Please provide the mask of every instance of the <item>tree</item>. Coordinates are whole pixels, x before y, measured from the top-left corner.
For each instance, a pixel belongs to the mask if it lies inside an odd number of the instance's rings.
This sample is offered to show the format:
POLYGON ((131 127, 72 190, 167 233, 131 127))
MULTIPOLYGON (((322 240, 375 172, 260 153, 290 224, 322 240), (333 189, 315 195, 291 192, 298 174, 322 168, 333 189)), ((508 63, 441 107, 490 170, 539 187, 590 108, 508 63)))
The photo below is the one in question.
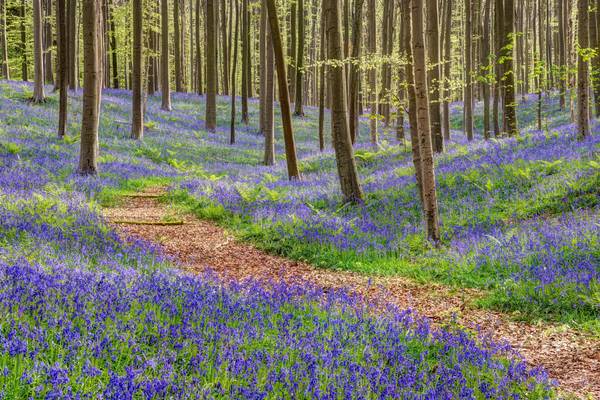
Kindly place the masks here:
POLYGON ((206 34, 206 83, 207 87, 206 94, 206 107, 205 126, 208 131, 213 132, 216 130, 216 92, 217 88, 216 81, 217 68, 216 51, 216 45, 215 4, 215 0, 206 0, 206 14, 205 18, 206 34))
POLYGON ((286 69, 284 57, 276 5, 274 0, 265 0, 267 4, 268 19, 277 72, 279 97, 284 135, 284 139, 288 176, 290 180, 299 179, 300 177, 297 159, 295 143, 291 121, 291 117, 286 69))
POLYGON ((10 76, 8 60, 8 47, 6 27, 6 0, 0 0, 0 53, 1 51, 0 58, 1 56, 0 65, 0 73, 5 79, 9 80, 10 76))
POLYGON ((232 86, 231 91, 231 110, 230 133, 230 144, 235 144, 235 138, 236 102, 235 98, 236 96, 236 83, 237 63, 238 43, 239 19, 239 11, 238 0, 234 0, 235 4, 236 16, 234 39, 233 62, 232 70, 231 83, 232 86))
POLYGON ((465 10, 465 80, 464 103, 464 126, 465 132, 469 141, 473 141, 473 96, 472 73, 472 38, 473 34, 472 25, 472 17, 473 17, 471 4, 471 0, 464 0, 465 10))
POLYGON ((118 89, 120 85, 118 69, 117 42, 117 36, 116 32, 113 8, 113 0, 109 0, 107 9, 109 13, 108 18, 108 23, 110 44, 112 65, 112 75, 113 87, 118 89))
MULTIPOLYGON (((359 66, 354 62, 350 65, 349 82, 349 126, 352 143, 356 142, 359 124, 358 120, 359 114, 358 106, 359 86, 360 75, 359 66)), ((352 43, 352 52, 351 56, 353 60, 358 60, 361 55, 362 23, 363 25, 362 14, 364 0, 355 0, 354 3, 353 32, 352 43)))
POLYGON ((44 69, 43 46, 42 23, 42 9, 41 0, 33 0, 33 18, 34 40, 34 90, 32 100, 33 103, 40 103, 45 101, 44 84, 44 69))
POLYGON ((143 50, 142 37, 143 30, 142 25, 143 12, 142 7, 142 0, 132 0, 133 37, 133 51, 132 90, 132 123, 131 138, 139 140, 143 138, 144 128, 144 121, 142 97, 142 82, 143 60, 142 54, 143 50))
POLYGON ((170 79, 169 76, 169 23, 168 0, 161 0, 161 68, 160 66, 161 84, 162 100, 161 109, 165 111, 171 111, 170 79))
POLYGON ((83 57, 84 55, 83 97, 81 131, 80 155, 78 172, 83 175, 96 175, 98 171, 97 163, 98 151, 98 135, 101 87, 100 48, 99 43, 100 39, 99 24, 100 26, 101 6, 99 0, 82 0, 83 57))
POLYGON ((430 111, 431 129, 434 151, 440 154, 444 149, 444 143, 441 124, 440 95, 440 54, 439 33, 438 0, 427 0, 427 41, 428 59, 431 66, 428 73, 428 85, 430 89, 430 111))
MULTIPOLYGON (((325 62, 326 60, 326 46, 325 23, 325 19, 321 17, 320 38, 320 54, 319 58, 321 63, 319 69, 319 101, 318 128, 319 148, 321 152, 325 149, 324 133, 325 111, 325 88, 326 83, 325 78, 325 72, 327 67, 325 62)), ((324 3, 326 0, 322 0, 322 8, 324 8, 324 3)))
POLYGON ((182 92, 183 90, 182 80, 183 76, 182 69, 182 48, 181 44, 180 21, 180 14, 179 10, 180 0, 173 0, 173 15, 174 37, 174 56, 175 64, 175 92, 182 92))
POLYGON ((422 170, 423 200, 427 238, 437 245, 440 240, 440 233, 438 217, 437 198, 432 144, 430 126, 428 91, 423 27, 423 0, 412 0, 411 8, 412 24, 412 34, 413 64, 417 107, 419 147, 421 156, 422 170))
POLYGON ((296 70, 295 89, 295 116, 304 116, 303 105, 303 60, 304 56, 305 34, 304 0, 296 0, 298 4, 298 43, 295 72, 296 70))
POLYGON ((249 62, 250 64, 249 49, 250 45, 249 40, 249 21, 248 0, 242 0, 242 85, 241 89, 242 91, 241 118, 243 123, 247 124, 249 121, 248 107, 249 85, 249 62))
MULTIPOLYGON (((444 37, 444 77, 445 85, 443 105, 443 132, 444 140, 450 140, 450 121, 449 98, 451 95, 450 84, 451 78, 452 54, 452 9, 452 0, 445 0, 445 22, 444 26, 445 30, 444 37)), ((492 0, 488 0, 489 3, 492 0)))
MULTIPOLYGON (((197 93, 202 95, 203 91, 203 82, 202 77, 203 73, 202 68, 203 64, 202 61, 202 57, 200 41, 200 34, 201 26, 200 22, 201 10, 201 0, 196 0, 196 27, 195 31, 196 37, 195 36, 196 54, 196 79, 197 93)), ((236 5, 237 8, 237 2, 236 5)))
POLYGON ((485 139, 489 139, 491 130, 490 119, 490 87, 487 76, 489 75, 490 53, 490 24, 491 0, 485 0, 484 16, 482 20, 483 39, 481 43, 481 67, 480 72, 483 78, 482 93, 484 106, 483 111, 483 133, 485 139))
POLYGON ((338 174, 344 201, 354 203, 362 201, 363 196, 359 181, 348 124, 346 88, 343 63, 338 62, 343 59, 343 52, 341 34, 340 9, 339 0, 325 0, 323 14, 326 19, 327 45, 327 53, 328 59, 333 61, 328 69, 328 81, 331 88, 332 95, 331 124, 332 128, 333 144, 336 156, 338 174))
MULTIPOLYGON (((377 121, 375 113, 377 112, 378 97, 377 92, 377 72, 375 68, 371 68, 368 73, 369 95, 371 112, 370 125, 370 129, 371 143, 376 146, 378 141, 377 134, 377 121)), ((368 0, 368 16, 367 23, 368 29, 367 38, 368 36, 367 44, 369 56, 370 55, 375 57, 377 49, 376 36, 376 5, 375 0, 368 0)))
POLYGON ((26 30, 25 26, 26 12, 26 7, 25 0, 22 0, 20 8, 20 42, 21 64, 21 77, 23 81, 28 81, 28 66, 27 51, 26 30))
POLYGON ((589 45, 589 0, 578 0, 578 13, 579 21, 577 35, 578 40, 577 53, 577 119, 578 137, 585 138, 590 136, 590 128, 589 93, 590 89, 589 80, 589 70, 587 50, 589 45))
POLYGON ((69 42, 68 52, 69 62, 69 87, 72 91, 79 87, 79 73, 78 60, 79 46, 78 48, 79 40, 79 36, 77 20, 77 0, 68 0, 67 11, 68 22, 67 39, 69 42))
POLYGON ((58 60, 57 81, 59 93, 59 108, 58 131, 58 137, 63 138, 66 134, 66 125, 68 101, 67 95, 68 85, 68 67, 67 30, 67 23, 66 0, 56 0, 56 24, 58 52, 58 60))
POLYGON ((504 0, 504 30, 503 34, 504 40, 503 52, 504 74, 503 78, 504 82, 504 103, 506 130, 509 136, 518 136, 518 131, 516 110, 517 106, 515 94, 515 77, 513 63, 513 56, 515 40, 514 25, 514 0, 504 0))
MULTIPOLYGON (((266 23, 266 35, 265 39, 266 43, 265 48, 265 74, 266 80, 264 89, 265 89, 264 135, 265 137, 265 149, 263 163, 268 166, 274 165, 275 157, 274 115, 273 114, 274 90, 274 58, 271 35, 269 26, 266 23)), ((267 13, 266 6, 263 1, 263 4, 265 8, 265 14, 267 13)))

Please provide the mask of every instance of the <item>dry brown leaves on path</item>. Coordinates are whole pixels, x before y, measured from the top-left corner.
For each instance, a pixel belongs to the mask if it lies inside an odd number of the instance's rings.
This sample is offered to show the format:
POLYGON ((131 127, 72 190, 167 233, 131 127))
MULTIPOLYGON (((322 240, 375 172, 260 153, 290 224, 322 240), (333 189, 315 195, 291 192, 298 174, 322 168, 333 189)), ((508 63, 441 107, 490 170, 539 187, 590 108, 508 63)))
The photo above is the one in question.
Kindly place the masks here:
POLYGON ((129 196, 116 208, 104 209, 105 217, 115 224, 117 230, 124 239, 140 238, 159 244, 165 253, 173 257, 182 269, 193 272, 212 271, 224 280, 240 280, 251 278, 266 282, 281 281, 288 283, 311 283, 323 288, 347 289, 371 301, 380 302, 382 298, 387 302, 402 308, 410 308, 440 324, 454 320, 465 327, 477 327, 484 334, 489 335, 497 341, 506 341, 523 356, 530 366, 541 366, 569 393, 600 399, 600 341, 570 328, 544 323, 534 325, 512 320, 505 314, 473 307, 471 301, 481 295, 478 291, 470 289, 458 290, 435 284, 419 284, 402 277, 369 277, 355 273, 322 269, 266 253, 248 244, 239 242, 227 231, 211 222, 200 220, 191 214, 178 215, 173 208, 156 200, 162 189, 149 189, 138 196, 129 196))

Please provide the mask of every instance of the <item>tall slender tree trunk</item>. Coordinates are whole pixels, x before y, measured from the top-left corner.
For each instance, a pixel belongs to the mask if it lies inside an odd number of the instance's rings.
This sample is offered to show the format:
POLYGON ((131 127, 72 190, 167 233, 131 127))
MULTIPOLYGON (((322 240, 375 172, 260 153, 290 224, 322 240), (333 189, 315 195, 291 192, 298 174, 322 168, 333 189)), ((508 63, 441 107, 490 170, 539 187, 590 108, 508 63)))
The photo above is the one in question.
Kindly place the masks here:
POLYGON ((515 41, 514 24, 514 0, 504 0, 505 9, 504 10, 504 44, 503 48, 504 64, 504 104, 506 127, 506 131, 509 136, 518 136, 518 131, 516 110, 517 106, 515 92, 515 79, 513 57, 515 41))
MULTIPOLYGON (((235 144, 236 111, 236 78, 237 68, 238 54, 238 49, 239 19, 240 21, 239 11, 238 0, 234 0, 235 6, 235 15, 236 17, 234 38, 233 59, 232 71, 231 80, 231 108, 230 131, 230 144, 235 144)), ((198 2, 201 0, 197 0, 198 2)), ((262 98, 262 92, 261 95, 262 98)))
POLYGON ((452 9, 452 0, 446 0, 445 21, 444 57, 444 86, 443 117, 443 132, 444 140, 446 141, 450 140, 450 114, 449 105, 451 93, 451 88, 450 84, 451 80, 452 52, 452 9))
POLYGON ((228 47, 227 34, 227 22, 226 1, 224 0, 220 0, 221 5, 220 9, 221 13, 221 42, 222 52, 223 88, 223 94, 228 96, 229 92, 229 64, 230 56, 228 47))
POLYGON ((290 8, 289 39, 288 48, 288 63, 289 91, 291 99, 295 99, 295 93, 296 85, 295 81, 296 77, 296 66, 297 44, 297 4, 296 0, 292 0, 290 8))
POLYGON ((501 63, 502 56, 503 36, 503 24, 504 4, 503 0, 495 0, 494 7, 494 31, 495 63, 495 75, 494 96, 493 109, 492 113, 493 117, 494 133, 496 137, 501 136, 499 110, 500 112, 500 101, 503 89, 503 63, 501 63))
POLYGON ((556 0, 558 4, 557 8, 558 12, 558 40, 559 68, 560 73, 559 78, 559 101, 560 109, 564 110, 566 106, 566 82, 567 78, 566 65, 566 42, 567 30, 565 12, 566 2, 563 0, 556 0))
POLYGON ((182 84, 181 47, 180 17, 179 6, 179 0, 173 0, 173 18, 174 40, 174 52, 175 74, 175 92, 182 92, 183 90, 182 84))
POLYGON ((67 39, 69 42, 69 48, 68 52, 69 60, 69 89, 76 90, 79 86, 79 68, 78 59, 79 47, 79 34, 77 16, 77 0, 68 0, 68 28, 67 39))
POLYGON ((250 32, 249 27, 249 19, 248 0, 242 0, 243 7, 242 8, 242 89, 241 119, 244 124, 248 124, 249 120, 248 104, 249 88, 249 69, 250 57, 249 46, 250 48, 249 36, 250 32))
POLYGON ((469 141, 473 140, 473 82, 472 59, 472 38, 473 34, 472 25, 472 21, 473 15, 472 11, 471 0, 464 0, 465 12, 465 79, 464 102, 464 127, 466 136, 469 141))
POLYGON ((304 55, 305 35, 305 25, 304 4, 304 0, 296 0, 298 5, 297 14, 298 12, 298 42, 296 63, 295 96, 295 116, 304 116, 303 105, 303 81, 304 77, 303 64, 304 55))
POLYGON ((427 0, 427 31, 426 33, 428 46, 427 44, 428 59, 431 66, 428 72, 428 85, 430 92, 430 112, 431 130, 434 152, 439 153, 444 152, 444 143, 441 122, 440 97, 440 54, 439 33, 438 0, 427 0))
POLYGON ((131 138, 139 140, 143 138, 144 130, 144 125, 143 104, 142 99, 143 95, 142 90, 143 53, 142 34, 143 31, 142 22, 143 15, 142 0, 132 0, 133 38, 133 49, 132 87, 133 91, 132 96, 132 123, 131 138))
POLYGON ((43 0, 43 7, 44 11, 43 13, 44 17, 43 26, 43 41, 44 63, 44 78, 46 83, 50 84, 54 84, 54 77, 52 65, 52 60, 53 36, 51 20, 52 10, 52 0, 43 0))
POLYGON ((10 80, 10 74, 8 60, 8 47, 6 27, 6 0, 0 0, 0 53, 0 73, 5 79, 10 80))
MULTIPOLYGON (((196 65, 197 93, 202 95, 203 91, 203 67, 201 47, 200 39, 201 23, 200 25, 201 17, 201 0, 196 0, 196 27, 195 32, 196 36, 195 40, 196 50, 196 65)), ((239 14, 236 11, 236 19, 239 18, 239 14)), ((237 0, 236 0, 236 10, 237 8, 237 0)))
POLYGON ((340 0, 325 0, 323 14, 326 19, 327 45, 327 59, 335 61, 328 69, 328 79, 332 93, 332 102, 331 119, 333 142, 336 157, 338 174, 344 201, 354 203, 362 201, 363 194, 358 180, 358 176, 349 129, 348 124, 346 87, 345 82, 345 75, 343 63, 339 63, 344 57, 342 42, 340 12, 340 0))
POLYGON ((67 21, 66 0, 56 0, 56 12, 55 10, 58 52, 57 75, 57 80, 59 92, 59 107, 58 130, 57 134, 58 138, 63 138, 66 134, 67 111, 68 103, 67 93, 68 87, 68 61, 67 25, 67 21))
POLYGON ((25 0, 22 0, 20 8, 20 42, 21 64, 21 77, 23 81, 28 81, 28 68, 27 49, 26 32, 25 25, 26 11, 26 7, 25 0))
MULTIPOLYGON (((577 119, 578 137, 585 138, 591 136, 590 129, 589 92, 589 68, 588 61, 583 53, 578 50, 577 63, 577 119)), ((587 49, 589 45, 589 0, 578 0, 578 15, 579 19, 578 30, 578 44, 580 49, 587 49)))
POLYGON ((217 42, 216 37, 215 12, 216 14, 215 0, 206 0, 206 13, 205 17, 206 31, 206 79, 207 88, 206 95, 206 109, 205 126, 208 131, 213 132, 216 130, 216 93, 217 89, 216 80, 217 69, 216 50, 217 42))
POLYGON ((161 82, 161 88, 162 100, 161 109, 165 111, 171 111, 170 77, 169 76, 169 23, 168 0, 161 0, 161 64, 160 68, 161 82))
MULTIPOLYGON (((591 80, 594 96, 594 113, 596 117, 600 117, 600 56, 598 56, 598 51, 600 51, 599 32, 598 19, 598 15, 600 12, 597 8, 597 4, 594 4, 589 16, 589 36, 590 40, 589 47, 595 50, 596 54, 591 61, 591 80)), ((592 0, 593 4, 596 0, 592 0)))
POLYGON ((32 100, 33 103, 40 103, 45 101, 44 82, 43 48, 42 21, 42 9, 41 0, 33 0, 33 16, 34 50, 34 90, 32 100))
POLYGON ((430 127, 428 92, 423 26, 423 0, 412 0, 411 8, 412 22, 413 63, 417 109, 419 140, 422 168, 423 199, 426 231, 428 239, 437 245, 440 240, 440 236, 434 164, 430 127))
POLYGON ((98 151, 98 131, 101 90, 100 45, 100 35, 99 30, 101 13, 101 6, 99 0, 82 0, 82 21, 84 56, 84 77, 83 82, 84 86, 83 97, 81 131, 80 155, 78 172, 83 175, 96 175, 98 171, 97 163, 98 151))
POLYGON ((299 179, 300 177, 297 159, 295 143, 291 121, 291 116, 285 60, 284 57, 276 5, 274 0, 264 0, 267 2, 269 26, 271 35, 278 80, 278 88, 282 119, 288 175, 290 180, 299 179))
MULTIPOLYGON (((274 165, 275 157, 274 114, 273 110, 274 96, 274 57, 271 34, 269 26, 266 26, 266 33, 265 59, 266 65, 265 100, 264 131, 265 141, 264 164, 268 166, 274 165)), ((268 13, 266 9, 264 13, 268 13)))
POLYGON ((260 91, 259 104, 259 132, 264 135, 265 114, 266 106, 265 102, 266 80, 266 48, 267 42, 266 38, 267 32, 266 32, 268 23, 267 20, 267 14, 266 5, 263 1, 261 4, 260 17, 259 42, 259 68, 260 86, 259 93, 260 91))
MULTIPOLYGON (((377 89, 377 68, 372 68, 368 71, 369 91, 369 100, 371 112, 370 121, 370 131, 371 143, 376 146, 378 142, 377 123, 378 96, 377 89)), ((368 0, 368 21, 367 19, 368 33, 367 35, 368 39, 368 52, 371 56, 375 56, 377 51, 377 46, 376 37, 377 33, 376 26, 376 5, 375 0, 368 0)))
POLYGON ((490 21, 491 4, 491 0, 485 0, 485 4, 482 28, 483 32, 483 39, 481 45, 481 63, 480 74, 485 78, 482 85, 483 105, 483 134, 485 139, 489 139, 491 135, 490 114, 490 85, 487 77, 489 74, 489 68, 491 64, 490 55, 490 39, 491 41, 490 29, 491 19, 490 21))
POLYGON ((407 85, 409 112, 409 118, 413 164, 415 169, 415 173, 419 198, 423 205, 423 180, 421 154, 419 142, 419 122, 417 116, 417 105, 413 65, 412 35, 411 28, 411 0, 401 0, 401 13, 403 22, 402 29, 402 50, 406 59, 405 70, 407 85))
POLYGON ((114 15, 113 0, 109 0, 108 5, 109 16, 108 17, 109 21, 110 43, 111 54, 112 64, 112 75, 113 87, 117 89, 120 87, 118 64, 117 42, 114 15))
MULTIPOLYGON (((321 16, 320 41, 320 58, 321 64, 319 70, 319 116, 318 118, 319 122, 318 126, 319 148, 321 152, 324 151, 325 146, 324 135, 325 109, 325 92, 326 88, 325 73, 327 67, 325 63, 326 61, 326 46, 325 23, 325 19, 321 16)), ((322 9, 324 9, 325 3, 326 0, 322 0, 322 9)))
MULTIPOLYGON (((359 116, 358 103, 359 87, 360 73, 359 66, 353 62, 349 65, 350 70, 349 77, 349 114, 349 126, 352 143, 355 143, 358 135, 359 125, 359 116)), ((362 19, 362 15, 364 0, 354 0, 354 6, 352 46, 352 52, 351 56, 353 60, 358 60, 361 55, 362 33, 362 27, 363 23, 362 19)))

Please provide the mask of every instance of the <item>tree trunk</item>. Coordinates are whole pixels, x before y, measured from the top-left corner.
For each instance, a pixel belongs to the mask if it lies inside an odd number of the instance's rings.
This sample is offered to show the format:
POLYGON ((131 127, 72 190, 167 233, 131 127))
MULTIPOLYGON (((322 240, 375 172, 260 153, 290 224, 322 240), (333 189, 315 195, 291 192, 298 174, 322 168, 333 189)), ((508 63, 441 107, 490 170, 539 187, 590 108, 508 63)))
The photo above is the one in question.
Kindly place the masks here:
POLYGON ((297 0, 298 8, 297 12, 298 14, 298 42, 296 63, 295 96, 295 116, 304 116, 303 105, 303 79, 304 74, 303 67, 304 50, 305 40, 305 25, 304 4, 304 0, 297 0))
POLYGON ((57 138, 63 138, 66 134, 67 111, 68 103, 67 93, 68 87, 68 61, 67 25, 66 0, 56 0, 56 25, 58 50, 57 81, 59 92, 59 108, 58 129, 57 138))
POLYGON ((472 83, 473 79, 472 66, 472 38, 473 34, 472 27, 472 13, 471 0, 464 0, 465 12, 465 79, 464 102, 464 127, 467 138, 469 141, 473 141, 473 87, 472 83))
POLYGON ((179 0, 173 0, 173 16, 174 38, 174 50, 175 72, 175 92, 182 92, 183 90, 182 86, 181 49, 180 17, 179 6, 179 0))
MULTIPOLYGON (((266 26, 266 33, 265 60, 266 64, 265 101, 264 126, 265 148, 263 163, 268 166, 274 165, 275 157, 274 115, 273 111, 274 95, 274 58, 271 34, 269 26, 266 26)), ((265 4, 265 13, 267 13, 266 6, 265 4)))
POLYGON ((68 26, 67 39, 69 42, 68 52, 69 60, 69 89, 76 90, 79 86, 79 76, 78 53, 79 36, 77 20, 77 0, 68 0, 68 26))
MULTIPOLYGON (((350 132, 352 143, 355 143, 358 135, 359 125, 359 119, 358 100, 360 73, 359 66, 354 63, 350 64, 349 83, 349 123, 350 132)), ((362 19, 362 13, 364 0, 355 0, 354 3, 353 29, 352 46, 352 52, 351 56, 353 60, 359 60, 361 55, 362 29, 363 22, 362 19)))
POLYGON ((327 59, 335 61, 328 69, 328 79, 332 94, 331 123, 334 149, 336 155, 337 167, 341 188, 345 202, 356 203, 362 201, 363 196, 359 181, 348 124, 346 88, 345 81, 345 75, 343 63, 337 63, 344 59, 342 42, 339 0, 325 0, 323 14, 326 19, 327 45, 327 59))
POLYGON ((484 81, 482 85, 484 109, 483 110, 483 134, 485 139, 489 139, 491 131, 490 118, 490 85, 487 76, 489 75, 490 59, 490 24, 491 0, 485 0, 485 7, 483 21, 483 39, 481 45, 481 74, 484 78, 484 81))
POLYGON ((514 0, 504 0, 505 5, 504 14, 504 41, 503 50, 504 66, 504 104, 506 127, 506 131, 509 136, 518 136, 518 131, 516 110, 517 106, 515 94, 515 80, 513 62, 513 56, 515 40, 514 29, 514 0))
MULTIPOLYGON (((320 58, 321 64, 319 70, 319 124, 318 128, 319 146, 320 152, 324 151, 325 145, 324 137, 325 103, 325 87, 326 83, 325 78, 325 72, 327 67, 325 63, 326 61, 326 47, 325 24, 325 19, 321 16, 320 41, 320 58)), ((324 10, 325 1, 327 0, 322 0, 322 7, 324 10)))
POLYGON ((32 100, 33 103, 40 103, 45 101, 44 82, 43 48, 42 21, 42 9, 41 0, 33 0, 33 16, 34 50, 34 90, 32 100))
POLYGON ((215 0, 206 0, 206 13, 205 17, 206 33, 206 81, 207 86, 206 97, 206 107, 205 126, 208 131, 213 132, 216 130, 216 79, 217 69, 216 50, 217 42, 216 44, 215 7, 215 0))
POLYGON ((271 36, 277 72, 279 97, 280 103, 284 136, 288 174, 290 180, 301 178, 300 177, 297 160, 295 143, 291 121, 291 117, 285 61, 284 57, 276 5, 274 0, 266 0, 268 9, 268 17, 271 36))
POLYGON ((239 19, 239 11, 238 0, 234 0, 235 4, 235 11, 236 18, 234 38, 233 61, 231 80, 231 109, 230 132, 230 144, 235 144, 236 108, 236 79, 237 65, 238 55, 237 57, 238 49, 239 19))
MULTIPOLYGON (((202 54, 201 51, 200 37, 201 23, 200 25, 201 15, 201 0, 196 0, 196 27, 195 31, 196 35, 196 66, 197 92, 200 96, 203 92, 203 78, 202 80, 203 72, 202 54)), ((239 14, 235 13, 237 14, 237 18, 239 18, 239 14)), ((236 5, 237 8, 237 2, 236 5)))
POLYGON ((20 8, 20 42, 21 64, 21 77, 23 81, 28 81, 28 68, 27 49, 26 34, 25 25, 26 11, 25 0, 22 0, 20 8))
POLYGON ((412 0, 412 23, 413 63, 417 108, 419 145, 421 157, 422 168, 423 200, 427 238, 437 245, 440 240, 440 232, 438 218, 437 198, 432 143, 431 139, 427 80, 423 25, 423 0, 412 0))
MULTIPOLYGON (((452 0, 446 0, 445 23, 444 57, 444 75, 445 85, 443 107, 443 132, 444 140, 446 141, 450 140, 450 114, 449 105, 451 93, 450 85, 451 79, 451 72, 452 42, 451 38, 452 30, 452 0)), ((493 0, 486 0, 490 2, 493 0)))
POLYGON ((493 117, 494 133, 496 137, 501 137, 499 112, 500 106, 500 99, 502 94, 503 72, 503 65, 500 61, 502 57, 503 35, 503 21, 504 5, 503 0, 495 0, 494 13, 494 47, 496 57, 495 70, 494 100, 493 105, 493 112, 492 110, 493 117))
POLYGON ((5 79, 9 80, 10 76, 8 60, 8 47, 6 27, 6 0, 0 0, 0 53, 1 51, 0 58, 1 56, 0 65, 0 73, 5 79))
POLYGON ((101 11, 99 0, 82 0, 82 20, 84 55, 84 83, 82 114, 80 155, 78 172, 83 175, 96 175, 98 171, 97 165, 98 149, 98 133, 101 87, 100 51, 99 46, 100 37, 99 30, 101 11))
POLYGON ((168 0, 161 0, 161 64, 160 69, 162 98, 161 109, 165 111, 171 111, 170 79, 169 76, 169 23, 168 0))
POLYGON ((558 36, 559 69, 560 73, 559 80, 559 101, 560 109, 564 110, 566 106, 566 82, 567 78, 566 65, 566 42, 567 32, 565 12, 565 0, 557 0, 558 6, 558 27, 559 31, 558 36))
POLYGON ((413 65, 413 59, 411 43, 412 43, 410 0, 401 0, 401 13, 403 22, 402 29, 402 51, 406 60, 405 68, 406 84, 408 96, 409 110, 409 118, 411 141, 412 154, 418 192, 421 203, 423 206, 423 188, 422 177, 423 179, 421 156, 419 142, 419 131, 417 113, 417 106, 413 65))
POLYGON ((44 5, 43 38, 44 66, 44 78, 46 83, 51 84, 55 84, 52 64, 52 57, 53 37, 51 20, 52 10, 52 0, 44 0, 43 7, 44 5))
POLYGON ((428 73, 428 85, 430 89, 430 114, 431 130, 434 152, 439 153, 444 152, 444 142, 442 133, 440 103, 440 56, 439 33, 438 0, 427 0, 427 41, 428 59, 431 66, 428 73))
MULTIPOLYGON (((378 103, 377 82, 377 68, 371 68, 368 72, 370 108, 371 112, 370 119, 370 131, 371 143, 376 146, 378 142, 377 125, 377 108, 378 103)), ((367 22, 368 28, 368 52, 371 56, 375 56, 377 51, 376 34, 376 5, 375 0, 368 0, 368 18, 367 22)))
POLYGON ((589 47, 597 53, 591 60, 591 80, 594 96, 594 113, 596 117, 600 117, 600 56, 597 55, 600 50, 598 18, 599 11, 595 4, 589 16, 589 36, 590 40, 589 47))
POLYGON ((290 98, 295 100, 295 90, 296 86, 295 82, 296 76, 296 70, 297 38, 297 7, 296 0, 291 2, 290 11, 290 21, 288 51, 288 63, 289 87, 290 98))
POLYGON ((133 52, 132 87, 133 91, 132 96, 132 123, 131 138, 138 140, 143 138, 144 128, 144 121, 142 97, 142 81, 143 61, 142 52, 143 54, 142 34, 143 30, 142 25, 143 12, 142 5, 142 0, 132 0, 133 38, 133 52))
POLYGON ((248 66, 250 62, 249 55, 249 48, 250 44, 249 39, 249 21, 248 0, 242 0, 242 52, 242 94, 241 119, 244 124, 248 124, 249 120, 248 108, 249 84, 249 70, 248 66))
MULTIPOLYGON (((590 131, 589 92, 589 68, 588 61, 583 53, 578 50, 577 63, 577 118, 578 138, 585 138, 591 135, 590 131)), ((587 49, 589 45, 589 0, 578 0, 578 15, 579 19, 578 30, 578 43, 580 49, 587 49)))
POLYGON ((112 64, 112 75, 113 87, 117 89, 120 87, 119 75, 118 68, 118 62, 116 32, 115 26, 113 4, 113 0, 109 0, 108 5, 108 9, 109 13, 108 17, 109 23, 109 28, 110 44, 112 64))
MULTIPOLYGON (((229 92, 229 60, 230 56, 228 48, 227 35, 227 21, 226 2, 225 0, 221 0, 221 5, 220 9, 221 13, 221 36, 222 52, 223 88, 223 94, 228 96, 229 92)), ((231 9, 230 12, 231 15, 231 9)))

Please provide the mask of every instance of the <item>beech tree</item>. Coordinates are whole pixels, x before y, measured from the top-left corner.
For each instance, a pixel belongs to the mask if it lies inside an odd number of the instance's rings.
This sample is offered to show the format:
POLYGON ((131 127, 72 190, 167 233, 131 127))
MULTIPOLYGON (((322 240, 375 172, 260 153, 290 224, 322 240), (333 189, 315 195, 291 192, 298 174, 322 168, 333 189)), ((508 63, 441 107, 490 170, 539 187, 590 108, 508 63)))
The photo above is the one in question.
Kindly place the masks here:
POLYGON ((473 34, 472 25, 472 15, 471 0, 464 0, 465 10, 465 80, 464 103, 464 127, 467 138, 471 142, 473 139, 473 88, 472 81, 472 38, 473 34))
POLYGON ((160 69, 162 102, 161 109, 165 111, 171 111, 170 79, 169 76, 169 23, 168 0, 161 0, 161 65, 160 69))
POLYGON ((80 149, 79 166, 78 170, 81 175, 96 175, 98 171, 97 162, 99 145, 98 140, 99 116, 100 109, 101 89, 100 48, 99 43, 101 39, 99 29, 102 12, 99 0, 82 0, 83 58, 84 63, 83 86, 83 96, 80 149))
POLYGON ((348 124, 347 99, 343 64, 338 62, 343 59, 339 0, 325 0, 323 13, 326 19, 327 45, 327 52, 328 60, 335 61, 328 67, 329 83, 332 93, 331 119, 333 142, 337 164, 337 169, 341 187, 345 202, 358 202, 362 201, 363 196, 359 181, 348 124))
POLYGON ((589 81, 589 70, 588 59, 589 55, 586 54, 589 44, 589 0, 578 0, 578 8, 577 8, 579 20, 577 35, 578 44, 577 49, 577 119, 578 137, 583 138, 590 136, 590 127, 589 94, 590 90, 589 81))
POLYGON ((66 0, 56 0, 56 8, 55 12, 57 36, 58 56, 57 81, 59 93, 59 107, 58 130, 58 137, 63 138, 66 134, 66 127, 68 100, 67 94, 68 86, 68 67, 67 30, 67 21, 66 0))
POLYGON ((10 80, 10 74, 8 60, 8 46, 6 26, 7 21, 6 16, 6 0, 0 0, 0 58, 0 73, 5 79, 10 80))
POLYGON ((41 0, 33 0, 33 19, 34 41, 34 90, 32 100, 33 103, 40 103, 45 101, 44 82, 44 67, 43 46, 42 23, 42 9, 41 0))
POLYGON ((142 7, 142 0, 132 0, 133 37, 133 46, 132 50, 133 58, 132 83, 132 122, 131 137, 138 140, 143 138, 144 130, 143 102, 142 101, 142 83, 143 59, 142 54, 143 50, 142 37, 143 30, 142 25, 143 12, 142 7))
POLYGON ((205 126, 208 131, 214 132, 216 129, 216 92, 217 88, 216 81, 217 68, 216 51, 216 47, 215 4, 215 0, 206 0, 206 13, 205 17, 206 31, 206 52, 205 56, 206 64, 206 93, 205 126))

